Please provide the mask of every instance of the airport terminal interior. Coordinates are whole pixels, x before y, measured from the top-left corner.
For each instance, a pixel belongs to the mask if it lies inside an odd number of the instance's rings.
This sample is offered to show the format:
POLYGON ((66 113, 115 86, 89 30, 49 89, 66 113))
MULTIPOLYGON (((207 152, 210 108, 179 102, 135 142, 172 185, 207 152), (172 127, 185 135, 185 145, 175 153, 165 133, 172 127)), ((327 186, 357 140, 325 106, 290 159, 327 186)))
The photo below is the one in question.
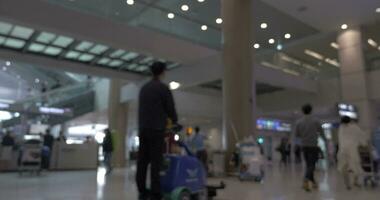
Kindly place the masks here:
POLYGON ((380 0, 150 0, 0 0, 0 199, 21 200, 228 200, 379 200, 380 193, 380 0))

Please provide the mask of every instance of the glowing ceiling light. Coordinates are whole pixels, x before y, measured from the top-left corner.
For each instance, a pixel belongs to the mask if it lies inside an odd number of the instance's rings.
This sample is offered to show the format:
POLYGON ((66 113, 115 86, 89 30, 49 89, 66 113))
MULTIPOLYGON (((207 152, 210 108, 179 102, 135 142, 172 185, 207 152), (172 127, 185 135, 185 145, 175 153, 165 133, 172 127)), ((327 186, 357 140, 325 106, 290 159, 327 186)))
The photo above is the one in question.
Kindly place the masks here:
POLYGON ((348 27, 348 25, 346 24, 342 24, 341 27, 342 30, 346 30, 348 27))
POLYGON ((128 0, 125 2, 129 5, 134 5, 135 1, 134 3, 134 0, 128 0))
POLYGON ((272 38, 268 40, 269 44, 274 44, 275 42, 276 41, 272 38))
POLYGON ((380 13, 380 7, 378 8, 376 8, 376 13, 380 13))
POLYGON ((206 0, 198 0, 198 2, 204 2, 206 0))
POLYGON ((172 19, 176 16, 172 13, 168 13, 167 17, 170 19, 172 19))
POLYGON ((325 61, 327 63, 336 67, 340 67, 340 66, 339 62, 335 59, 326 58, 325 61))
POLYGON ((260 27, 262 28, 260 29, 266 29, 268 27, 267 23, 261 23, 260 27))
POLYGON ((283 49, 283 46, 280 44, 279 43, 276 47, 278 51, 279 49, 279 51, 283 49))
POLYGON ((291 34, 290 33, 286 33, 284 36, 285 39, 290 39, 291 38, 291 34))
POLYGON ((181 84, 175 81, 173 81, 169 83, 169 86, 171 90, 175 90, 179 88, 181 85, 181 84))
POLYGON ((185 4, 181 6, 181 10, 184 11, 188 11, 189 10, 189 6, 185 4))
POLYGON ((223 23, 223 19, 221 18, 217 18, 216 21, 217 24, 222 24, 223 23))
POLYGON ((307 49, 306 48, 304 52, 307 56, 308 55, 315 58, 319 60, 324 60, 324 56, 323 56, 320 54, 314 51, 307 49))
POLYGON ((10 66, 11 64, 11 62, 10 61, 6 61, 6 66, 10 66))
POLYGON ((260 48, 260 44, 256 43, 255 42, 254 47, 255 49, 259 49, 260 48))
POLYGON ((35 80, 35 83, 39 83, 40 81, 37 77, 35 80))
POLYGON ((207 25, 202 25, 201 28, 202 31, 206 31, 208 29, 207 25))
POLYGON ((329 45, 332 47, 336 49, 339 49, 339 45, 335 42, 333 42, 329 45))
POLYGON ((376 43, 373 39, 369 38, 371 39, 368 39, 368 44, 372 46, 373 47, 377 48, 378 45, 377 42, 376 43))

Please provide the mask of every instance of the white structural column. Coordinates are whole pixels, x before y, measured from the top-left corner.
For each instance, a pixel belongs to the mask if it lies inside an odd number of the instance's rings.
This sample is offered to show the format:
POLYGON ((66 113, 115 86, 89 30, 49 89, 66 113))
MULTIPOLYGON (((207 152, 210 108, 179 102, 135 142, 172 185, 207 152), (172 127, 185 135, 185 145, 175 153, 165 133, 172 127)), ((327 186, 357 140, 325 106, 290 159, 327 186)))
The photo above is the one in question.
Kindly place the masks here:
POLYGON ((126 149, 126 141, 127 125, 127 121, 128 103, 120 103, 121 89, 123 85, 121 80, 117 79, 113 79, 111 82, 109 91, 108 120, 109 127, 113 132, 114 143, 113 164, 116 167, 125 167, 126 155, 125 156, 126 149))
POLYGON ((255 90, 255 83, 253 73, 251 40, 252 36, 252 0, 222 0, 223 34, 223 90, 224 142, 223 142, 225 150, 230 154, 234 150, 236 142, 252 134, 255 121, 253 115, 256 101, 255 90))
POLYGON ((341 65, 340 73, 341 85, 341 89, 342 101, 353 104, 357 106, 359 110, 359 124, 365 131, 370 132, 374 127, 375 123, 375 119, 373 111, 373 104, 370 99, 369 96, 367 75, 365 63, 365 58, 363 54, 363 41, 362 34, 360 28, 354 28, 342 32, 338 35, 339 53, 339 58, 341 65))

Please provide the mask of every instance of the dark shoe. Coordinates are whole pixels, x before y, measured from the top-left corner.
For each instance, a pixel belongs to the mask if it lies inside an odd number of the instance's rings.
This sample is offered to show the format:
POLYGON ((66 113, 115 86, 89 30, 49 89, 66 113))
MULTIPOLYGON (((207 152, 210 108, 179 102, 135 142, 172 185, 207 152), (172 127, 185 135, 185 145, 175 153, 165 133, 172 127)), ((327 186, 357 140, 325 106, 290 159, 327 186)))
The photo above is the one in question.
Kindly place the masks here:
POLYGON ((308 192, 311 192, 312 190, 312 183, 309 181, 305 181, 303 184, 303 189, 308 192))

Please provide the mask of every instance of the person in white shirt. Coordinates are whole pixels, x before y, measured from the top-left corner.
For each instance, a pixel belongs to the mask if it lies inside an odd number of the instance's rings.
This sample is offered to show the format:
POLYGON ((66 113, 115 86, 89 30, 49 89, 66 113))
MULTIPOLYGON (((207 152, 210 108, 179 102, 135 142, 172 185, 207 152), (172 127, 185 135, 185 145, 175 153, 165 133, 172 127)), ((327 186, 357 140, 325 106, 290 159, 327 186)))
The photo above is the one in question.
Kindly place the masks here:
POLYGON ((355 186, 360 186, 358 177, 362 172, 361 162, 360 158, 359 149, 360 146, 365 146, 366 144, 365 134, 357 124, 351 120, 351 118, 347 116, 343 116, 341 122, 341 124, 339 128, 338 137, 339 150, 338 155, 338 169, 343 175, 344 181, 347 188, 350 191, 352 183, 351 177, 352 178, 355 186))

